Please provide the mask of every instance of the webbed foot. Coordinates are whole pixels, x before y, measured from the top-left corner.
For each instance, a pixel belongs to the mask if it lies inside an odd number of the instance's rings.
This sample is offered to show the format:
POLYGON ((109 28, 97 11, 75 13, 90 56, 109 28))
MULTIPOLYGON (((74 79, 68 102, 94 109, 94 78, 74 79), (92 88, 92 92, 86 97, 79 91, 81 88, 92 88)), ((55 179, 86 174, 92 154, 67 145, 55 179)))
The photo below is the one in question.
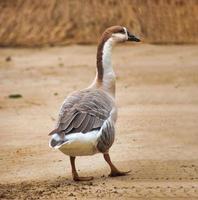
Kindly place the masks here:
POLYGON ((93 177, 92 176, 88 177, 81 177, 77 176, 72 178, 74 179, 72 180, 77 181, 88 181, 93 180, 93 177))
POLYGON ((111 177, 124 176, 128 175, 131 171, 132 170, 124 172, 118 170, 116 171, 110 171, 112 172, 108 175, 111 177))

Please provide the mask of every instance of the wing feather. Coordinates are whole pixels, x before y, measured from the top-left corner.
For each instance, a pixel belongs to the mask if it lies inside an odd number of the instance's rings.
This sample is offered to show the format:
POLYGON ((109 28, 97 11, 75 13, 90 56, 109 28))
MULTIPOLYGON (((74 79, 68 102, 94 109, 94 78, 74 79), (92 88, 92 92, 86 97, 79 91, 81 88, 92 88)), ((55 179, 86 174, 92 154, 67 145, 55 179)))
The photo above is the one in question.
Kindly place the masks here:
POLYGON ((56 129, 49 134, 51 134, 55 132, 58 134, 58 133, 71 134, 69 133, 80 132, 85 133, 90 131, 94 129, 102 127, 102 126, 104 122, 109 116, 111 111, 115 105, 113 100, 109 95, 104 92, 100 90, 95 89, 93 90, 89 89, 81 91, 77 92, 76 92, 66 98, 61 108, 57 124, 56 129))
POLYGON ((86 117, 87 113, 78 113, 78 114, 75 118, 75 120, 73 120, 73 126, 74 128, 78 128, 82 123, 86 117))

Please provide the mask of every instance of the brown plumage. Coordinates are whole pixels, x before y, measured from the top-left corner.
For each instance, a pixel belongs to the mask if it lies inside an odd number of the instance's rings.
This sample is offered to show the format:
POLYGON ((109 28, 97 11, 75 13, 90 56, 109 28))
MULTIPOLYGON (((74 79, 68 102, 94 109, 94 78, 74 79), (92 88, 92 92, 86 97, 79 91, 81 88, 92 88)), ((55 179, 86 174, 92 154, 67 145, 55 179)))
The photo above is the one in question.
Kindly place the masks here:
POLYGON ((106 41, 110 38, 113 33, 117 33, 125 31, 124 30, 122 26, 112 26, 105 30, 101 37, 98 45, 97 54, 97 70, 98 74, 97 78, 99 83, 102 82, 103 78, 103 70, 102 61, 103 51, 103 47, 106 41))
POLYGON ((100 128, 104 122, 109 116, 112 109, 115 105, 112 98, 106 93, 103 91, 99 89, 84 89, 86 90, 79 91, 72 94, 66 99, 61 108, 57 124, 57 127, 48 135, 51 135, 55 133, 63 133, 66 135, 72 133, 82 132, 83 133, 90 132, 91 130, 100 128))

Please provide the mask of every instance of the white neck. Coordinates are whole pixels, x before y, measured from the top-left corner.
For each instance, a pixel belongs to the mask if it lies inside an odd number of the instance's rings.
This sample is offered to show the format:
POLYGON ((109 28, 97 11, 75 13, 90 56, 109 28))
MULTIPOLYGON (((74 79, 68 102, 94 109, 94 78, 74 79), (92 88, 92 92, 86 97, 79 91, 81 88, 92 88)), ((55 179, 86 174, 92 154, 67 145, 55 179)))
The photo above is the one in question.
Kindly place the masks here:
POLYGON ((103 52, 102 60, 103 70, 103 88, 108 92, 114 96, 115 96, 115 74, 112 67, 111 60, 111 55, 112 47, 114 43, 113 39, 111 38, 110 38, 104 43, 103 52))
POLYGON ((112 97, 115 97, 115 74, 112 67, 111 60, 111 52, 113 44, 115 43, 113 39, 111 38, 109 38, 103 45, 101 49, 100 49, 98 53, 100 53, 101 50, 102 56, 103 57, 101 57, 97 55, 97 61, 99 61, 97 64, 97 71, 95 79, 91 85, 87 88, 100 88, 104 90, 109 93, 112 97), (100 73, 100 77, 102 78, 99 78, 98 73, 100 73), (99 62, 99 66, 98 64, 99 62))
POLYGON ((115 96, 115 74, 113 68, 112 69, 111 56, 112 47, 114 43, 114 42, 112 38, 110 38, 104 43, 103 50, 102 58, 103 72, 103 83, 102 81, 103 89, 105 90, 114 96, 115 96))
POLYGON ((114 42, 113 41, 111 37, 110 39, 109 39, 104 43, 103 52, 102 60, 104 75, 103 74, 105 80, 105 75, 106 76, 107 76, 106 78, 110 78, 108 77, 113 76, 115 79, 115 75, 112 67, 111 60, 111 55, 112 47, 114 42))

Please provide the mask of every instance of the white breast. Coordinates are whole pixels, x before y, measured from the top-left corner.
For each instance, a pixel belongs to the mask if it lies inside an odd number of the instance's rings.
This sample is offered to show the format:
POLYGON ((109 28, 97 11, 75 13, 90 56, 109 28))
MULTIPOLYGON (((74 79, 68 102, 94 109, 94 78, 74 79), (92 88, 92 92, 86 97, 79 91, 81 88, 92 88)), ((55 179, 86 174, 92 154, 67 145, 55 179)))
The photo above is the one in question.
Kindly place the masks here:
POLYGON ((97 145, 97 140, 99 135, 99 131, 97 130, 93 131, 92 131, 85 134, 81 133, 74 133, 66 135, 65 136, 64 140, 65 142, 63 144, 55 146, 55 147, 53 148, 58 149, 65 154, 71 156, 79 156, 92 155, 98 152, 96 147, 97 145))

